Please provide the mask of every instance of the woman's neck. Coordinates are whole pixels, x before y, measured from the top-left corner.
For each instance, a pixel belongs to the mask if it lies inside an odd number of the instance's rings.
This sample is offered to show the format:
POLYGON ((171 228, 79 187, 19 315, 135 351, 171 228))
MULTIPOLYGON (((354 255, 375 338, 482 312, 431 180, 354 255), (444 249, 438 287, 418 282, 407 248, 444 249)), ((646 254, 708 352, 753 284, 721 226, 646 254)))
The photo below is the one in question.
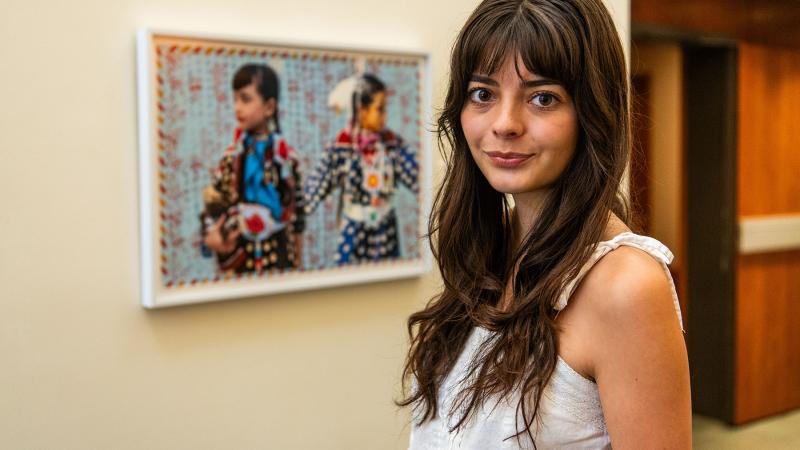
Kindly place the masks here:
POLYGON ((533 227, 540 214, 545 201, 550 191, 549 189, 542 189, 534 191, 516 194, 512 194, 514 201, 513 229, 514 233, 514 248, 519 248, 522 240, 533 227))

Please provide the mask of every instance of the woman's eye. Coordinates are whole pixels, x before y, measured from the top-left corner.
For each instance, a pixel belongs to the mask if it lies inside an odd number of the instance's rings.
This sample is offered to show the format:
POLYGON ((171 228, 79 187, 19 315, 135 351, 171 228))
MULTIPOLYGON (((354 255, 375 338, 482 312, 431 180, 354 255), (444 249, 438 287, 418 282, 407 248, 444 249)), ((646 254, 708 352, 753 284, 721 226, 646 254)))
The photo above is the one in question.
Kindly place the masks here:
POLYGON ((534 95, 532 101, 536 106, 544 108, 551 107, 557 102, 557 98, 553 95, 548 93, 541 93, 534 95))
POLYGON ((469 92, 469 97, 470 101, 478 103, 484 103, 490 101, 492 97, 492 93, 487 90, 482 88, 475 88, 469 92))

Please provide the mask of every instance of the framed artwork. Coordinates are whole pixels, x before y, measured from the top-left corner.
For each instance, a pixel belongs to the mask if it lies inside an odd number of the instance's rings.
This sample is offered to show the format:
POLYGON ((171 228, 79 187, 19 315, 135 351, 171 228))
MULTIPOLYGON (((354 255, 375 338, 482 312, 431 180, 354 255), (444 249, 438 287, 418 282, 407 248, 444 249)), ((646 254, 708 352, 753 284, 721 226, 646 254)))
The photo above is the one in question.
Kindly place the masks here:
POLYGON ((430 57, 424 52, 347 48, 192 34, 139 30, 137 46, 138 65, 141 276, 141 304, 150 308, 416 276, 430 270, 431 258, 424 235, 431 193, 431 150, 426 128, 430 115, 430 57))

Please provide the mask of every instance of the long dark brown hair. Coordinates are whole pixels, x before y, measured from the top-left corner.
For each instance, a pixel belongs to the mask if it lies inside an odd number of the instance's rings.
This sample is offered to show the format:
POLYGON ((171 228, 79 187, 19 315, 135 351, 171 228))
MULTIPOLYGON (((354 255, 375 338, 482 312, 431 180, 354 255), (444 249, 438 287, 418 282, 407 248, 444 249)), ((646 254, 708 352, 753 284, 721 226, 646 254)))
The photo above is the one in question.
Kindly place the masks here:
POLYGON ((429 240, 443 280, 443 291, 407 320, 411 344, 404 371, 404 397, 397 404, 412 407, 419 424, 443 414, 453 414, 456 420, 451 432, 461 429, 483 404, 518 395, 517 411, 524 423, 517 423, 517 439, 524 433, 534 441, 531 427, 538 411, 542 393, 553 372, 558 354, 554 305, 565 284, 578 273, 601 238, 612 212, 627 222, 627 206, 619 190, 630 147, 628 84, 623 51, 614 25, 601 0, 485 0, 476 8, 459 34, 452 51, 449 86, 437 128, 440 148, 447 167, 444 179, 436 194, 429 223, 429 240), (534 226, 523 235, 519 248, 513 248, 512 212, 504 194, 494 190, 473 160, 459 119, 467 97, 467 86, 473 74, 494 74, 507 58, 516 56, 531 73, 561 82, 573 99, 579 125, 577 148, 568 166, 553 185, 534 226), (494 331, 472 363, 451 411, 438 412, 437 399, 440 387, 457 360, 471 331, 477 326, 494 331), (513 287, 511 306, 502 310, 499 304, 509 281, 513 287))

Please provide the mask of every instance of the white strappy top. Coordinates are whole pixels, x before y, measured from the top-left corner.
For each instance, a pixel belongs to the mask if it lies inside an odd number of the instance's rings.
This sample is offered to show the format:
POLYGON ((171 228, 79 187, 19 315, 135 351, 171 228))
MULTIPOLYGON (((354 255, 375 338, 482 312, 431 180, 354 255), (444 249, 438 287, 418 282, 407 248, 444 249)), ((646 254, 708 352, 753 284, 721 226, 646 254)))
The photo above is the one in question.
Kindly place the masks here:
MULTIPOLYGON (((469 337, 459 358, 440 388, 438 399, 439 416, 418 426, 417 416, 413 418, 409 450, 473 450, 534 449, 533 445, 524 433, 519 439, 509 438, 517 433, 517 424, 523 424, 521 415, 517 417, 517 399, 504 400, 498 403, 487 402, 459 433, 449 431, 462 414, 449 415, 453 404, 460 390, 470 364, 477 356, 483 342, 492 338, 493 333, 483 328, 475 328, 469 337)), ((576 372, 562 359, 558 357, 554 372, 542 396, 537 420, 531 428, 538 449, 611 449, 602 409, 597 385, 576 372)), ((680 322, 680 307, 672 278, 667 267, 674 257, 668 248, 653 238, 625 232, 607 241, 600 242, 595 250, 576 278, 568 283, 558 300, 555 309, 562 310, 584 276, 606 254, 622 245, 634 247, 644 251, 660 262, 669 281, 676 310, 680 322)))

